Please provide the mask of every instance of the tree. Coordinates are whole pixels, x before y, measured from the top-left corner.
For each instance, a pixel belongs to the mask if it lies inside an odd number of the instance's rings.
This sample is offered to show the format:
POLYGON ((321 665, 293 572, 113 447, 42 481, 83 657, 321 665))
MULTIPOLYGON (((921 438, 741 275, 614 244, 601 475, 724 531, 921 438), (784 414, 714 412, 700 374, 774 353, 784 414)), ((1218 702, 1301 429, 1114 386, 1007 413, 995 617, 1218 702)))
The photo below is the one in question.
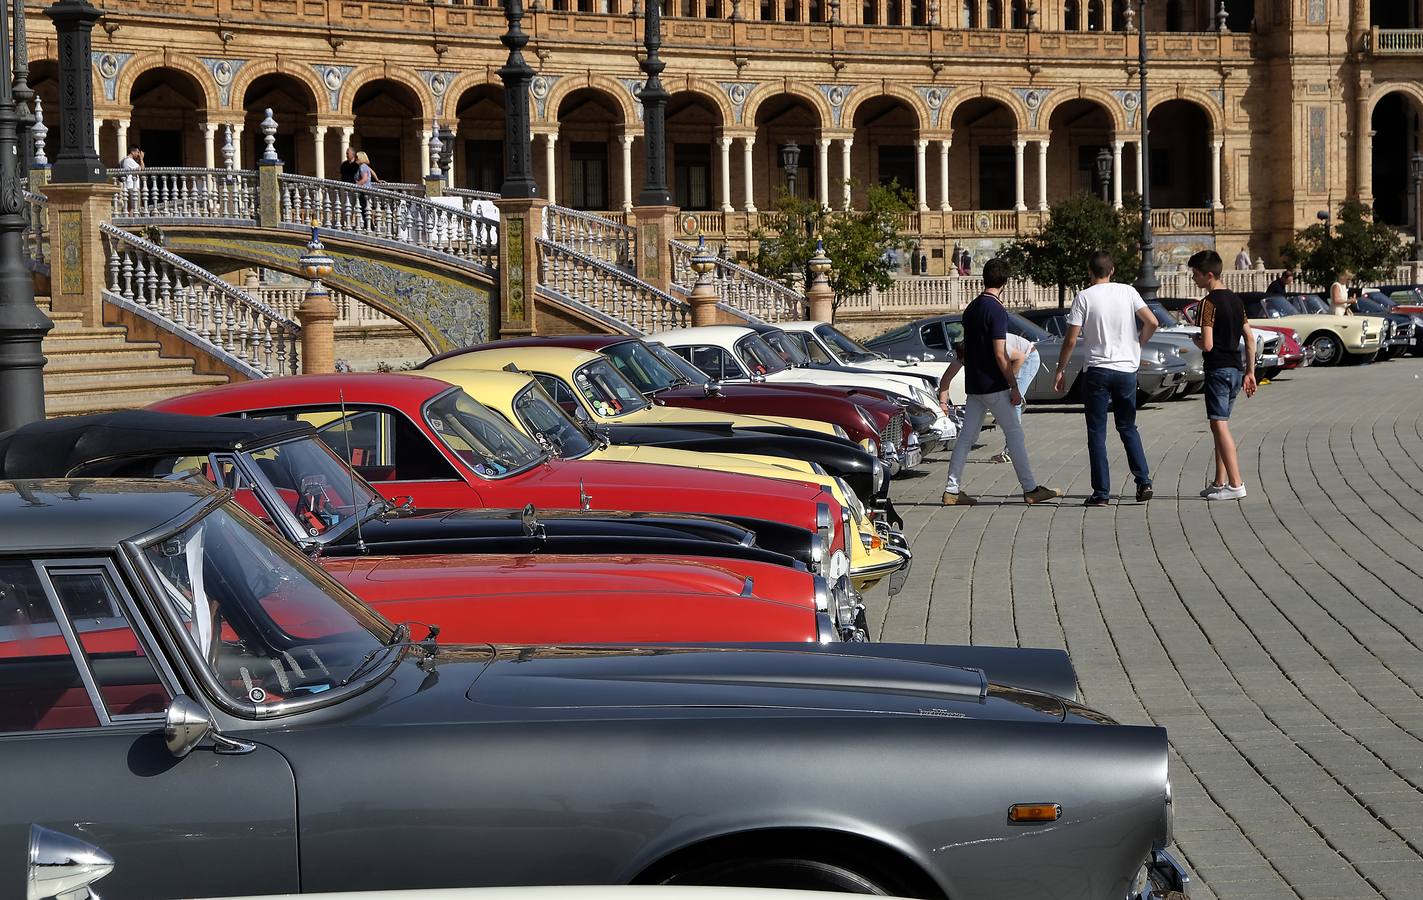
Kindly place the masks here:
POLYGON ((1080 290, 1090 282, 1087 265, 1091 253, 1102 248, 1111 252, 1116 263, 1115 281, 1131 282, 1135 277, 1140 265, 1139 237, 1140 227, 1140 210, 1135 200, 1118 210, 1094 196, 1082 192, 1051 207, 1047 225, 1036 234, 1009 242, 1000 249, 999 256, 1007 260, 1015 274, 1041 284, 1055 284, 1058 288, 1059 307, 1064 307, 1067 290, 1080 290))
POLYGON ((1289 244, 1281 249, 1285 265, 1301 274, 1303 280, 1318 286, 1330 285, 1342 272, 1353 272, 1351 284, 1358 285, 1392 280, 1394 270, 1404 259, 1406 250, 1396 229, 1373 219, 1371 209, 1356 201, 1347 201, 1340 207, 1337 225, 1331 233, 1326 222, 1320 222, 1298 231, 1289 244))
POLYGON ((887 186, 875 185, 868 188, 866 209, 842 213, 825 210, 817 201, 792 197, 782 191, 776 202, 778 215, 774 230, 756 228, 750 235, 757 243, 757 251, 750 261, 751 267, 759 273, 789 286, 800 286, 809 260, 815 252, 817 238, 823 240, 825 252, 831 261, 830 285, 835 295, 835 308, 847 296, 864 293, 873 288, 886 290, 893 284, 895 267, 889 251, 907 249, 909 243, 898 231, 898 215, 911 209, 903 191, 895 183, 887 186))

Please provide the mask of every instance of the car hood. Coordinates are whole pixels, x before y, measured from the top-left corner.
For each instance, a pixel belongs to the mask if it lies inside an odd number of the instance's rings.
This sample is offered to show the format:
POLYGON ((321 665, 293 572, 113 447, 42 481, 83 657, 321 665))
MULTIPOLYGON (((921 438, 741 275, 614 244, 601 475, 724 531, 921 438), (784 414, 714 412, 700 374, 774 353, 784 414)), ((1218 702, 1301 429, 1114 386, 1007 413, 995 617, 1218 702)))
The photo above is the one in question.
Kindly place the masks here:
POLYGON ((540 467, 530 481, 529 488, 564 488, 571 499, 570 507, 577 508, 580 489, 591 495, 594 506, 618 509, 621 492, 654 492, 679 499, 678 507, 687 508, 681 500, 693 495, 722 496, 733 494, 772 497, 779 501, 815 499, 821 492, 819 487, 810 483, 761 478, 756 476, 669 465, 648 465, 630 462, 587 460, 567 460, 540 467))

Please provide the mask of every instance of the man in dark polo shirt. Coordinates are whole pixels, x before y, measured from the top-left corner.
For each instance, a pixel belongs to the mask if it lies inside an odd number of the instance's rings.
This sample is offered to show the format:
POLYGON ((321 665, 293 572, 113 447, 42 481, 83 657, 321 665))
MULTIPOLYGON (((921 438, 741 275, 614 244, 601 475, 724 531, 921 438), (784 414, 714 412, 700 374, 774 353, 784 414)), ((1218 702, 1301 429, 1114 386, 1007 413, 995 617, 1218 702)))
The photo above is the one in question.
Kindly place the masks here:
POLYGON ((1221 283, 1222 261, 1216 251, 1200 251, 1188 260, 1195 285, 1209 291, 1201 303, 1197 318, 1202 332, 1194 339, 1204 352, 1205 382, 1205 407, 1214 442, 1215 476, 1200 494, 1210 501, 1241 500, 1247 495, 1240 472, 1237 451, 1229 427, 1229 420, 1235 400, 1242 388, 1248 398, 1256 391, 1254 339, 1241 299, 1221 283), (1243 339, 1245 347, 1243 357, 1239 348, 1243 339))
POLYGON ((960 490, 960 479, 970 451, 980 433, 986 413, 991 412, 1004 433, 1006 449, 1022 487, 1025 501, 1031 504, 1059 498, 1060 492, 1037 484, 1030 467, 1022 424, 1015 409, 1023 404, 1006 348, 1007 314, 999 299, 1010 274, 1006 262, 995 258, 986 263, 983 271, 984 291, 968 305, 962 316, 963 350, 940 379, 940 404, 947 404, 948 386, 960 369, 965 373, 966 413, 951 458, 947 482, 942 501, 944 505, 973 505, 977 500, 960 490))

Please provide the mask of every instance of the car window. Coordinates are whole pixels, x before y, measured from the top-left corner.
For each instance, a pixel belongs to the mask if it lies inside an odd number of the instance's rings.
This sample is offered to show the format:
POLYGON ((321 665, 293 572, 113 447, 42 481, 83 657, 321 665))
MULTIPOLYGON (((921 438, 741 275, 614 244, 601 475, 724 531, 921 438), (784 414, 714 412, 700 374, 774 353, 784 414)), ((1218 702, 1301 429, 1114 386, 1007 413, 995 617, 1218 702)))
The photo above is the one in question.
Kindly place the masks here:
POLYGON ((362 477, 371 482, 392 481, 454 480, 459 476, 427 437, 404 415, 385 408, 321 408, 290 409, 268 414, 252 414, 252 418, 293 418, 316 426, 318 437, 340 458, 347 461, 362 477))
POLYGON ((711 379, 708 374, 665 346, 659 343, 648 343, 647 345, 657 358, 692 384, 701 385, 707 384, 711 379))
POLYGON ((773 374, 787 369, 786 363, 778 353, 756 333, 743 336, 735 342, 734 349, 737 357, 748 370, 759 375, 773 374))
POLYGON ((592 450, 592 437, 586 430, 558 407, 536 382, 524 388, 514 399, 513 410, 526 431, 532 434, 541 434, 560 455, 566 458, 576 458, 585 455, 592 450))
POLYGON ((931 349, 948 350, 949 344, 941 322, 934 322, 921 326, 920 333, 924 346, 931 349))
POLYGON ((574 373, 574 387, 597 416, 612 418, 643 410, 651 405, 645 396, 604 357, 577 368, 574 373))
POLYGON ((602 354, 611 361, 617 370, 641 392, 651 394, 676 386, 681 382, 679 375, 664 364, 641 341, 633 340, 612 345, 603 349, 602 354))
POLYGON ((54 567, 47 570, 52 586, 73 629, 108 715, 112 719, 160 714, 166 710, 170 699, 149 658, 143 651, 119 601, 108 573, 103 567, 85 568, 54 567))
POLYGON ((762 339, 779 354, 783 362, 790 366, 795 367, 807 365, 810 361, 806 349, 808 335, 799 332, 794 334, 776 330, 761 334, 762 339))
POLYGON ((747 375, 735 358, 720 347, 709 346, 686 347, 672 348, 674 352, 686 359, 695 367, 717 380, 729 380, 746 379, 747 375))
POLYGON ((577 415, 581 413, 582 409, 576 396, 570 387, 561 379, 553 375, 542 373, 534 373, 533 376, 538 383, 563 410, 571 415, 577 415))
POLYGON ((546 456, 534 441, 514 428, 501 416, 476 401, 462 390, 456 388, 441 395, 427 404, 425 411, 426 422, 444 444, 479 475, 488 478, 498 478, 527 468, 542 461, 546 456))

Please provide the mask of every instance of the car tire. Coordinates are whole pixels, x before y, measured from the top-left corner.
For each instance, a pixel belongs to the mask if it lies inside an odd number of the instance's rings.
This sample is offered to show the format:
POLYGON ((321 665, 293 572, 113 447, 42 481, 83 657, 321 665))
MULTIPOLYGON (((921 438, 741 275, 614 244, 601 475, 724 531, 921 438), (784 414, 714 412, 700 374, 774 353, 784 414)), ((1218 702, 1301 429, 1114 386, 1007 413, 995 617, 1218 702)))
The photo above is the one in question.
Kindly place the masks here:
POLYGON ((666 878, 660 884, 796 890, 808 890, 877 895, 892 895, 889 888, 868 877, 843 866, 811 859, 787 857, 783 858, 743 858, 713 862, 666 878))
POLYGON ((1305 344, 1315 351, 1314 366, 1332 366, 1339 365, 1344 354, 1342 343, 1335 334, 1325 331, 1311 336, 1305 344))

